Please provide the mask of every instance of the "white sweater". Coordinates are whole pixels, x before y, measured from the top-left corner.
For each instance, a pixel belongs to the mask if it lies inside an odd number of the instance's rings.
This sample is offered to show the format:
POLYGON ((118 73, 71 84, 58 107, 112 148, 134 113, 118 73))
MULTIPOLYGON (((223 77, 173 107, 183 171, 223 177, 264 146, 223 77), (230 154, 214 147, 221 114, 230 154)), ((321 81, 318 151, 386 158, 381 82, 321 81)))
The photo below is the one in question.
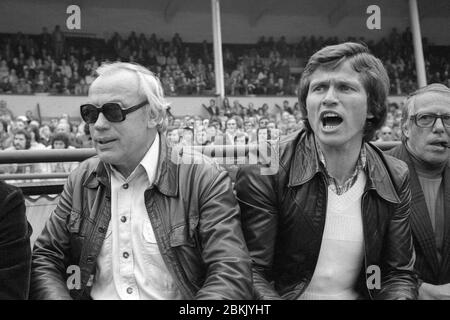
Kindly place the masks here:
POLYGON ((366 181, 365 173, 362 170, 359 174, 355 183, 349 190, 340 196, 336 194, 328 187, 328 198, 325 224, 321 247, 316 267, 310 283, 306 290, 299 299, 303 300, 314 300, 357 299, 357 294, 354 289, 363 262, 364 250, 364 243, 362 219, 361 205, 361 201, 366 181))

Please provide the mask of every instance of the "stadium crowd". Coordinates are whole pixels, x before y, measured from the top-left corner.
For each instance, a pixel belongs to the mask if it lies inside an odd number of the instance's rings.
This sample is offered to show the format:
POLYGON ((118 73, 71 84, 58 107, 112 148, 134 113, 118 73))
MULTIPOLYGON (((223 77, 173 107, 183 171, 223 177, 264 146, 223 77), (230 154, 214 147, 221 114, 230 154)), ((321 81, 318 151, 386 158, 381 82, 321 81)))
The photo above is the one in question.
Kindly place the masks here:
MULTIPOLYGON (((282 105, 275 105, 276 112, 269 113, 269 106, 266 102, 261 106, 257 107, 251 102, 245 107, 237 100, 233 100, 231 104, 226 96, 221 106, 216 105, 216 99, 210 99, 208 106, 202 105, 209 113, 208 117, 193 116, 175 117, 169 111, 167 135, 170 146, 180 145, 185 146, 195 145, 199 146, 212 145, 241 145, 258 143, 265 140, 276 140, 295 131, 300 130, 303 126, 302 116, 298 104, 290 105, 286 99, 282 105)), ((0 149, 5 151, 12 150, 29 150, 44 149, 89 148, 93 147, 88 125, 78 119, 70 119, 66 113, 49 121, 42 121, 30 111, 23 115, 15 115, 4 100, 0 100, 0 149)), ((45 173, 52 172, 56 173, 69 172, 74 169, 77 163, 51 163, 47 164, 22 164, 0 165, 0 173, 45 173)), ((379 131, 375 139, 379 141, 400 141, 400 127, 401 111, 397 103, 391 103, 385 125, 379 131)))
MULTIPOLYGON (((44 27, 40 35, 29 35, 20 33, 0 35, 0 93, 25 94, 37 93, 71 95, 87 95, 88 88, 95 78, 95 71, 101 63, 119 60, 140 63, 152 70, 160 79, 166 96, 214 94, 215 79, 211 46, 205 40, 202 44, 185 43, 177 32, 169 42, 153 34, 149 37, 133 32, 125 39, 116 32, 108 41, 86 38, 78 39, 66 37, 58 25, 51 33, 44 27)), ((204 106, 210 117, 188 116, 179 119, 172 116, 169 107, 168 140, 173 145, 223 145, 256 143, 262 139, 275 139, 300 129, 303 125, 301 113, 297 103, 292 107, 286 99, 282 106, 275 105, 276 113, 269 113, 269 104, 255 106, 252 102, 245 106, 238 101, 225 98, 219 106, 213 98, 204 106)), ((339 38, 303 37, 297 43, 289 44, 283 36, 278 39, 263 36, 253 45, 223 45, 223 53, 225 76, 225 88, 227 96, 252 95, 295 95, 302 66, 311 54, 324 46, 340 42, 339 38)), ((66 114, 44 123, 30 111, 25 115, 14 115, 4 101, 0 101, 0 149, 9 150, 13 149, 80 148, 92 147, 88 127, 78 120, 70 120, 66 114)), ((408 28, 400 33, 394 28, 389 36, 377 42, 368 41, 367 45, 384 63, 389 75, 391 84, 391 94, 407 94, 417 89, 411 34, 408 28)), ((444 57, 435 56, 429 52, 429 43, 424 39, 427 75, 430 82, 450 84, 450 64, 444 57)), ((376 141, 400 141, 401 107, 392 102, 385 124, 376 135, 376 141)), ((1 165, 0 173, 41 172, 70 172, 76 164, 54 164, 17 165, 1 165)), ((346 40, 366 42, 364 38, 346 40)))
MULTIPOLYGON (((177 32, 170 40, 159 38, 154 33, 149 36, 132 32, 125 39, 117 32, 107 40, 99 39, 66 37, 58 25, 51 33, 44 27, 40 35, 30 35, 21 33, 0 35, 0 93, 26 94, 39 93, 70 95, 86 95, 89 86, 95 78, 94 71, 103 61, 123 61, 136 62, 149 68, 161 79, 166 95, 206 95, 214 93, 215 81, 213 62, 212 45, 204 41, 200 43, 185 43, 177 32)), ((288 43, 283 36, 276 40, 272 37, 263 36, 254 44, 223 44, 223 55, 226 95, 296 95, 296 90, 302 67, 312 53, 324 46, 338 43, 343 40, 336 37, 302 37, 297 43, 288 43)), ((376 42, 371 40, 349 38, 345 40, 366 42, 372 52, 384 62, 391 81, 390 94, 402 95, 413 91, 417 88, 411 33, 408 27, 402 33, 393 28, 388 37, 376 42)), ((426 37, 423 44, 426 61, 427 78, 431 82, 450 85, 450 66, 445 56, 432 54, 426 37)))

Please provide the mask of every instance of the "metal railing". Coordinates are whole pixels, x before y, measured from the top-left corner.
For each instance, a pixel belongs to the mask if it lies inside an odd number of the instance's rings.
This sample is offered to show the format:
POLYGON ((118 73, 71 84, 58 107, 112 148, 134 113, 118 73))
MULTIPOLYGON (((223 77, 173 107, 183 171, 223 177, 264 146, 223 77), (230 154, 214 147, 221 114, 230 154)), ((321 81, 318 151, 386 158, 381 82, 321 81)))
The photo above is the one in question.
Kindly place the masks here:
MULTIPOLYGON (((95 149, 91 148, 87 149, 67 149, 57 150, 53 149, 37 150, 0 151, 0 164, 24 164, 60 162, 80 162, 95 155, 95 149)), ((19 174, 0 174, 0 180, 16 180, 13 184, 19 186, 25 195, 56 194, 61 192, 66 179, 69 173, 21 173, 19 174)), ((248 157, 250 151, 255 150, 259 147, 251 144, 249 145, 240 145, 236 146, 230 145, 186 146, 180 150, 188 149, 197 151, 217 159, 242 156, 248 157)), ((399 141, 391 142, 373 143, 382 150, 388 150, 400 144, 399 141)))

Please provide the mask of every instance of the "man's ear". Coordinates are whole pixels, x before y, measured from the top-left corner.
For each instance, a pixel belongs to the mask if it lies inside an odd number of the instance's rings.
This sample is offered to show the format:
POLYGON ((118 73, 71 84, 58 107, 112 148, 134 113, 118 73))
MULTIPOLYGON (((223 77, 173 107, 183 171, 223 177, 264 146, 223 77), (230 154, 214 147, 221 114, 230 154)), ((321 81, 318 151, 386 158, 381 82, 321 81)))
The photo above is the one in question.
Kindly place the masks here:
POLYGON ((401 130, 404 136, 409 139, 410 137, 410 130, 408 125, 408 121, 406 122, 405 123, 401 125, 401 130))
POLYGON ((155 114, 154 110, 148 108, 147 111, 146 115, 147 119, 147 127, 150 128, 155 128, 157 124, 156 118, 157 120, 157 114, 155 114))

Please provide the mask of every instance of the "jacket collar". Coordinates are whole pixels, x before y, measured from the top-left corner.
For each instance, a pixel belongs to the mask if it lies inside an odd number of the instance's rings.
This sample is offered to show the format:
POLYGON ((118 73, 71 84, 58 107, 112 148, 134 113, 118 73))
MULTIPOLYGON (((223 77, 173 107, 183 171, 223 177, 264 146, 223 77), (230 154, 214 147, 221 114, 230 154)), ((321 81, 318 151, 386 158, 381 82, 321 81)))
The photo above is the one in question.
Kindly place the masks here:
MULTIPOLYGON (((165 135, 160 133, 160 137, 159 141, 160 145, 160 149, 156 174, 155 181, 153 185, 162 193, 168 196, 177 196, 178 192, 178 167, 176 160, 172 161, 170 156, 172 155, 172 149, 168 148, 165 135)), ((90 172, 88 178, 84 184, 88 188, 97 188, 100 183, 108 189, 110 188, 110 176, 105 164, 100 160, 97 167, 90 172)))
MULTIPOLYGON (((311 133, 302 134, 295 147, 294 158, 290 166, 289 188, 299 186, 309 181, 318 173, 325 174, 320 166, 320 162, 315 145, 314 135, 311 133)), ((374 189, 384 200, 394 203, 401 203, 386 167, 382 159, 382 151, 370 143, 365 143, 366 151, 366 167, 365 171, 367 176, 367 180, 366 189, 374 189)))

